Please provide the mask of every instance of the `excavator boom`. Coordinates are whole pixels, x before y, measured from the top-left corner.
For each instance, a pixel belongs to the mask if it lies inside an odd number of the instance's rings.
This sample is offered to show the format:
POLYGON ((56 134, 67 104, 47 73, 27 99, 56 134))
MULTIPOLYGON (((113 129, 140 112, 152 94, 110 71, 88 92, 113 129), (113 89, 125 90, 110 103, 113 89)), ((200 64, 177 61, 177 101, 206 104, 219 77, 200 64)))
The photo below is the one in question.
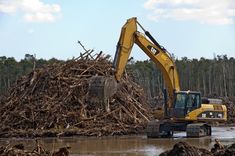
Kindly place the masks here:
POLYGON ((145 52, 158 67, 162 71, 166 86, 170 97, 169 98, 168 107, 171 107, 174 92, 180 90, 179 79, 175 63, 174 62, 166 50, 160 46, 150 34, 150 33, 144 30, 142 26, 138 23, 137 19, 134 17, 135 18, 128 19, 126 23, 123 27, 121 33, 117 46, 114 62, 115 77, 118 82, 121 78, 125 68, 134 43, 135 43, 145 52), (150 39, 150 40, 146 38, 143 34, 137 31, 137 27, 138 25, 143 29, 145 33, 150 39))
MULTIPOLYGON (((127 64, 128 59, 132 50, 134 43, 138 45, 151 59, 160 69, 162 71, 165 82, 168 92, 169 96, 168 105, 167 107, 172 107, 173 100, 173 96, 174 92, 180 90, 179 79, 175 63, 174 62, 167 51, 159 45, 155 39, 151 36, 149 32, 145 31, 143 27, 138 23, 137 18, 134 17, 127 20, 127 21, 122 28, 119 40, 117 46, 115 56, 113 63, 114 73, 114 79, 118 82, 120 81, 124 71, 127 64), (145 35, 136 30, 138 25, 143 29, 145 33, 150 39, 150 40, 145 37, 145 35)), ((96 79, 92 79, 94 80, 90 83, 90 93, 93 93, 93 96, 98 96, 101 100, 108 97, 101 93, 109 92, 104 89, 106 89, 105 84, 97 84, 96 79)), ((96 78, 101 82, 105 82, 108 84, 110 83, 106 80, 100 81, 101 77, 100 76, 96 78)), ((113 90, 117 91, 117 88, 113 86, 113 90)), ((108 79, 113 82, 109 77, 108 79)), ((103 79, 107 79, 105 76, 103 79)), ((115 91, 110 91, 113 93, 115 91)))

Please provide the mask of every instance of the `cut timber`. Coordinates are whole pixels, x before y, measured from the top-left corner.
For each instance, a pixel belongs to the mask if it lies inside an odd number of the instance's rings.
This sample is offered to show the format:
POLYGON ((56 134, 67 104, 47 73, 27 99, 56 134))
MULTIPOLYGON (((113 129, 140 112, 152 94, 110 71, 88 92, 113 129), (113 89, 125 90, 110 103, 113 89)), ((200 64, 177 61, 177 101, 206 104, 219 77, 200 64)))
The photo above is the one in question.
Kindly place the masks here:
POLYGON ((128 74, 124 74, 117 91, 108 101, 109 106, 104 108, 105 104, 99 101, 95 102, 88 98, 87 94, 91 77, 96 76, 113 76, 112 65, 109 57, 102 54, 102 52, 94 54, 93 50, 88 50, 77 58, 63 62, 59 62, 39 68, 17 80, 16 84, 10 89, 9 94, 1 103, 0 114, 0 137, 6 137, 15 136, 28 137, 51 136, 66 136, 74 135, 93 136, 113 135, 134 134, 142 132, 151 118, 149 105, 146 101, 143 89, 132 81, 128 74))

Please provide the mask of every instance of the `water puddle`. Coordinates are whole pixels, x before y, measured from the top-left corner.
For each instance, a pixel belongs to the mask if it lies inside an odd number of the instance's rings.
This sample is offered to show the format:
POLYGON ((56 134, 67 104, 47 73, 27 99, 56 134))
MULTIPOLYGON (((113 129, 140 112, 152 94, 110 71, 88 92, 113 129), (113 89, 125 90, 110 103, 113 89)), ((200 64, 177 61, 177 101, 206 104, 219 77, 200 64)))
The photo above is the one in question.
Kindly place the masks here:
MULTIPOLYGON (((160 154, 160 153, 164 151, 172 148, 174 144, 180 141, 184 141, 189 143, 195 146, 209 149, 209 148, 213 146, 215 138, 218 138, 222 143, 227 144, 235 143, 235 127, 217 127, 213 129, 213 134, 211 137, 195 138, 186 138, 186 133, 175 133, 174 138, 158 139, 149 139, 144 136, 140 135, 136 136, 106 137, 98 138, 92 137, 86 138, 88 137, 81 137, 59 138, 46 138, 40 139, 41 144, 48 150, 52 151, 60 147, 69 146, 71 147, 70 152, 71 155, 92 156, 152 156, 156 156, 160 154)), ((26 149, 32 149, 35 145, 35 140, 31 139, 16 139, 13 138, 9 139, 0 139, 0 145, 23 143, 26 149)))

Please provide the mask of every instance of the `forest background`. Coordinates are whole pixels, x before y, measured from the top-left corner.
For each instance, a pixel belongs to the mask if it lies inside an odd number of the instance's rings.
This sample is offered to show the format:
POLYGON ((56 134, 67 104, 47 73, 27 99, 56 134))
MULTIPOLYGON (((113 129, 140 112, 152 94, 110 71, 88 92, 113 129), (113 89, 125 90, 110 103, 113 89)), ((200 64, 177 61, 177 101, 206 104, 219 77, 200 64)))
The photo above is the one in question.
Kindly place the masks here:
MULTIPOLYGON (((235 58, 231 57, 227 57, 227 55, 218 55, 211 59, 207 59, 202 57, 199 59, 189 59, 186 57, 179 59, 175 59, 176 64, 180 79, 181 90, 187 90, 200 91, 202 94, 202 96, 221 97, 230 97, 235 96, 235 58)), ((42 59, 38 59, 33 55, 29 54, 25 54, 25 58, 18 61, 13 57, 0 56, 0 94, 2 95, 7 94, 9 88, 14 84, 16 80, 22 76, 31 72, 36 68, 40 68, 47 64, 51 64, 55 62, 62 62, 64 61, 53 58, 49 60, 42 59)), ((153 99, 158 98, 162 96, 162 92, 164 88, 164 82, 163 77, 161 73, 157 68, 155 64, 149 60, 141 61, 137 61, 131 60, 128 64, 126 70, 133 76, 133 80, 137 83, 142 86, 148 98, 149 99, 153 99)))

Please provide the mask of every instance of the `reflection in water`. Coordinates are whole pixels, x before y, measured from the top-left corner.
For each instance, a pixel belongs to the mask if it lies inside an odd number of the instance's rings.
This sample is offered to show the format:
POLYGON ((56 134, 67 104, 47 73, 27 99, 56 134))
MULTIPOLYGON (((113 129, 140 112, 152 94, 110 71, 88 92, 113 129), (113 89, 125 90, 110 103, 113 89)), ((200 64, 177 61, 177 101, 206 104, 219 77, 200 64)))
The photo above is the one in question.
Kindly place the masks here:
MULTIPOLYGON (((219 138, 222 143, 229 144, 232 142, 235 142, 235 128, 213 128, 213 137, 193 138, 186 138, 184 133, 179 133, 175 135, 175 138, 157 139, 148 139, 144 136, 134 136, 112 137, 105 137, 101 138, 89 137, 90 138, 84 137, 58 138, 45 138, 40 140, 41 144, 48 150, 53 151, 60 147, 69 146, 71 147, 70 151, 71 155, 94 156, 157 156, 162 152, 166 150, 171 149, 175 143, 182 141, 188 142, 192 145, 199 147, 206 148, 210 148, 214 143, 214 138, 219 138)), ((5 145, 8 143, 12 144, 23 143, 27 149, 32 149, 35 145, 35 141, 31 139, 0 139, 0 145, 5 145)))

